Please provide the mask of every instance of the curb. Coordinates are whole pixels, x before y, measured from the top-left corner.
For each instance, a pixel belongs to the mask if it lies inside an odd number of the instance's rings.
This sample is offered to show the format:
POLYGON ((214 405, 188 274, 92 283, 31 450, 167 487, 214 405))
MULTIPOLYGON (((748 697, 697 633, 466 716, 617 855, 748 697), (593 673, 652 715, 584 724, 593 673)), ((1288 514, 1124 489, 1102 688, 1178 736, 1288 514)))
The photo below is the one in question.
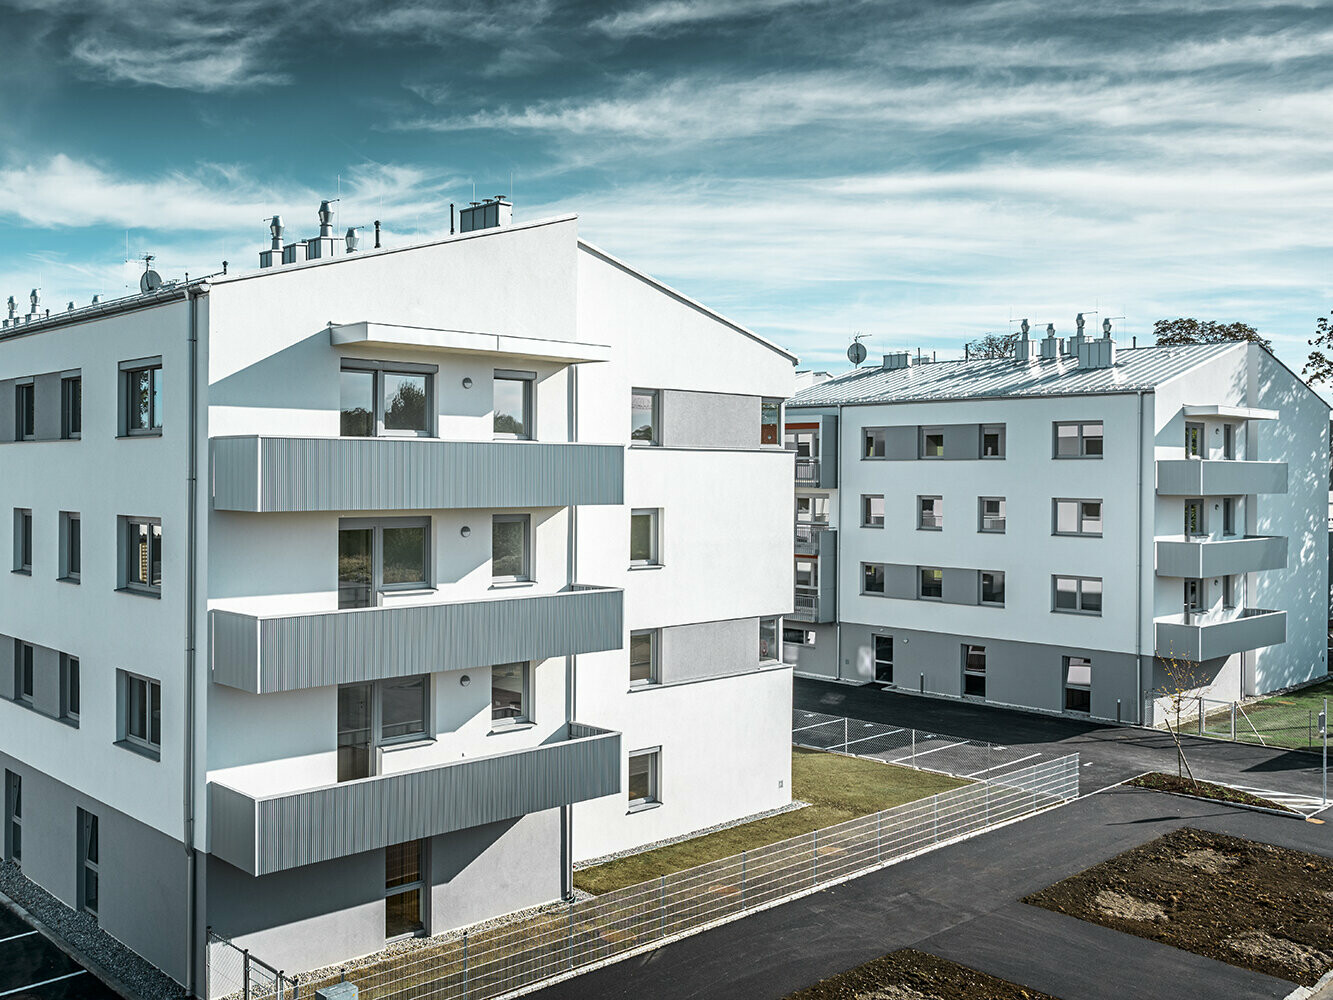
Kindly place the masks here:
POLYGON ((1333 984, 1333 970, 1325 974, 1313 987, 1298 987, 1286 996, 1282 1000, 1307 1000, 1307 998, 1317 998, 1328 987, 1333 984))
POLYGON ((1130 784, 1135 779, 1131 778, 1121 783, 1122 786, 1132 789, 1170 795, 1211 804, 1228 806, 1271 815, 1298 820, 1304 822, 1310 818, 1294 810, 1279 810, 1249 804, 1199 796, 1169 790, 1148 788, 1130 784))

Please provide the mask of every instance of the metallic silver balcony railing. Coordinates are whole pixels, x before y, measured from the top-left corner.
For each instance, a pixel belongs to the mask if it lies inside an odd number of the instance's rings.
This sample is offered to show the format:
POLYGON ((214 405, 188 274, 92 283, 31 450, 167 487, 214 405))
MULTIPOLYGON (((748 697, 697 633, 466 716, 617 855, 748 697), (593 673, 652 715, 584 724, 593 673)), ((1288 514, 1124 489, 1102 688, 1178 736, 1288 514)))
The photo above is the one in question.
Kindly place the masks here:
POLYGON ((1286 639, 1286 611, 1245 608, 1222 616, 1198 612, 1187 612, 1177 615, 1156 618, 1154 622, 1155 652, 1158 657, 1199 662, 1284 643, 1286 639))
POLYGON ((621 734, 571 722, 551 741, 540 746, 456 760, 441 765, 276 794, 255 794, 214 781, 209 783, 211 852, 254 877, 507 819, 618 793, 621 789, 621 734))
POLYGON ((1288 465, 1283 462, 1179 459, 1156 461, 1157 494, 1176 496, 1217 496, 1259 494, 1285 494, 1288 489, 1288 465))
POLYGON ((249 614, 217 609, 211 612, 213 681, 256 694, 286 691, 479 666, 617 649, 623 645, 623 590, 577 585, 559 592, 462 601, 290 613, 249 614))
POLYGON ((820 462, 819 458, 797 457, 795 461, 795 482, 800 486, 820 486, 820 462))
POLYGON ((826 522, 822 523, 796 522, 794 534, 795 553, 803 555, 819 555, 823 536, 831 530, 826 522))
POLYGON ((1288 539, 1284 536, 1246 536, 1215 539, 1206 537, 1183 540, 1160 539, 1155 542, 1156 576, 1178 578, 1201 578, 1286 568, 1288 563, 1288 539))

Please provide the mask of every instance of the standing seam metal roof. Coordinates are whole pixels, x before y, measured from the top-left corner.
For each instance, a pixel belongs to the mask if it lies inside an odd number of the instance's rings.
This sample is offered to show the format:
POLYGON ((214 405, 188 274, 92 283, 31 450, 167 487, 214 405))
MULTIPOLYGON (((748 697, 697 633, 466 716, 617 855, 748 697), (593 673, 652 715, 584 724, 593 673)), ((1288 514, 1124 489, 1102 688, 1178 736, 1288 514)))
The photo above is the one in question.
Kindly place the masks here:
POLYGON ((788 407, 917 402, 994 397, 1034 397, 1064 395, 1121 393, 1150 390, 1207 360, 1247 345, 1239 343, 1221 343, 1171 347, 1149 347, 1118 350, 1116 363, 1112 368, 1080 369, 1072 356, 1021 363, 1011 358, 933 362, 900 369, 862 368, 803 390, 788 401, 788 407))

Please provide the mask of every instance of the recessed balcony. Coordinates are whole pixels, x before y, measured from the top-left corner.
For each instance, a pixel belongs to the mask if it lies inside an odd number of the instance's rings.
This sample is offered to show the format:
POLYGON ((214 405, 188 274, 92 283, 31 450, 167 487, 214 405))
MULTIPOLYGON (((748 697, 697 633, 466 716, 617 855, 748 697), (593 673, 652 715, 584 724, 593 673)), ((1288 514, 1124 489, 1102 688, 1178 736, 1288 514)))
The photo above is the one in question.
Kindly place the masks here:
POLYGON ((449 441, 423 438, 345 437, 271 437, 253 435, 212 439, 212 490, 214 510, 265 512, 427 510, 449 508, 504 508, 623 504, 624 447, 620 445, 522 441, 449 441))
POLYGON ((213 681, 258 695, 416 674, 619 649, 623 643, 623 590, 577 585, 570 589, 548 594, 521 593, 484 599, 338 610, 247 613, 216 609, 211 611, 213 681))
POLYGON ((1154 618, 1156 656, 1163 658, 1199 662, 1284 643, 1286 639, 1286 612, 1246 608, 1219 615, 1195 613, 1154 618))
POLYGON ((1284 462, 1190 459, 1160 460, 1156 462, 1157 490, 1158 495, 1183 496, 1216 496, 1260 494, 1285 494, 1288 489, 1288 465, 1284 462))
POLYGON ((252 876, 258 876, 382 848, 614 794, 621 791, 621 734, 571 722, 552 740, 540 746, 484 756, 464 758, 431 767, 279 793, 263 789, 263 774, 256 776, 254 788, 235 787, 212 780, 209 784, 210 852, 252 876))
POLYGON ((1178 578, 1202 578, 1287 568, 1288 539, 1283 536, 1245 536, 1214 539, 1156 540, 1156 576, 1178 578))
POLYGON ((825 546, 833 547, 835 536, 834 531, 825 524, 821 524, 797 522, 795 526, 794 539, 795 554, 817 556, 825 546))

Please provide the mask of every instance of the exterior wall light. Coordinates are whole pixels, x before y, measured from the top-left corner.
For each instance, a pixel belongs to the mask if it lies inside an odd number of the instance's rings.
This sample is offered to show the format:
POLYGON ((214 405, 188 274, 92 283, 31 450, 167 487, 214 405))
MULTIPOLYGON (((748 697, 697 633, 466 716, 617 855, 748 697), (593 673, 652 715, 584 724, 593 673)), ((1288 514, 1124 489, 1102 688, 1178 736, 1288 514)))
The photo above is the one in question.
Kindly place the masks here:
POLYGON ((471 388, 473 384, 473 380, 469 377, 464 377, 462 380, 462 384, 463 388, 467 389, 471 388))
POLYGON ((460 528, 460 535, 465 538, 469 537, 471 533, 470 527, 465 525, 460 528))

